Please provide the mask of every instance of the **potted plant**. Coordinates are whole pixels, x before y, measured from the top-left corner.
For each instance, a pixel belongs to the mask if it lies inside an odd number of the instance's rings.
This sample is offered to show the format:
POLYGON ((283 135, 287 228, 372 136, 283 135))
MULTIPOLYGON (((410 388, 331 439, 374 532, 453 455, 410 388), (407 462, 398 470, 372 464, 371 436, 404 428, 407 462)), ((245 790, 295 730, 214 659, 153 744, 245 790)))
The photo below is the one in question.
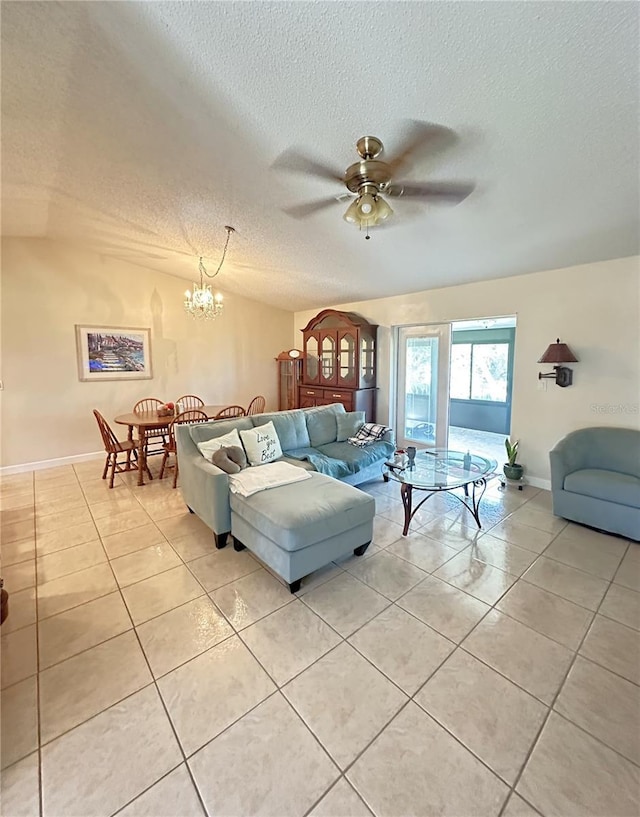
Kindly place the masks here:
POLYGON ((509 438, 505 438, 505 446, 508 460, 503 467, 505 477, 510 480, 518 480, 522 479, 523 473, 523 467, 516 462, 519 445, 519 440, 511 442, 509 438))

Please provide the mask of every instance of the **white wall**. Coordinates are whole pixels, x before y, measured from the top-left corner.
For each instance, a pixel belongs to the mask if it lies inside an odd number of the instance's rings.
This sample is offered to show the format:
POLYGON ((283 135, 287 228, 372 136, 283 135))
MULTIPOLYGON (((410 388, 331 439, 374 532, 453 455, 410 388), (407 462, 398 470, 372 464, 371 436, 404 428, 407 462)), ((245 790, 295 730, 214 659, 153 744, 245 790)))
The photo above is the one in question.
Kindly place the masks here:
MULTIPOLYGON (((183 393, 196 393, 209 404, 236 403, 246 405, 255 394, 264 394, 269 408, 277 409, 277 371, 274 357, 290 345, 294 313, 239 297, 225 291, 225 276, 222 272, 218 283, 225 296, 225 313, 214 322, 196 322, 183 311, 183 294, 190 284, 182 279, 105 257, 64 243, 40 239, 5 239, 2 244, 2 404, 1 463, 7 466, 84 454, 102 449, 92 409, 97 408, 111 422, 116 415, 130 410, 139 397, 152 396, 171 401, 183 393), (153 380, 79 382, 74 324, 152 327, 153 380)), ((119 428, 123 438, 127 429, 119 428)))
MULTIPOLYGON (((548 452, 559 438, 573 429, 597 425, 612 425, 640 428, 640 258, 633 257, 492 281, 419 292, 407 295, 337 305, 336 308, 359 313, 372 322, 379 324, 378 419, 384 422, 389 418, 391 327, 406 324, 432 323, 515 314, 517 319, 511 435, 521 439, 521 460, 529 477, 536 481, 549 479, 548 452), (552 369, 535 362, 558 336, 569 345, 579 359, 572 367, 574 372, 573 387, 561 388, 547 380, 547 391, 539 390, 538 371, 552 369)), ((294 343, 301 347, 300 330, 320 309, 295 313, 294 343)))

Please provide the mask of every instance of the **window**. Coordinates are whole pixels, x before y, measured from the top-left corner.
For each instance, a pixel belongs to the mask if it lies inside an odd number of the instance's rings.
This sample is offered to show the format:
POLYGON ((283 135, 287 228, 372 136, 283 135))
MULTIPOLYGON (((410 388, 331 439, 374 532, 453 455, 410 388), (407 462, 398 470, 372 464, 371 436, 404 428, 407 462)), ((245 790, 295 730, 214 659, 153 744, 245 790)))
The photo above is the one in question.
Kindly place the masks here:
POLYGON ((472 343, 459 343, 452 345, 451 356, 450 389, 450 397, 454 399, 469 399, 470 395, 471 371, 471 355, 472 343))
POLYGON ((450 396, 452 399, 477 400, 496 402, 506 402, 508 389, 509 349, 509 342, 491 343, 483 342, 477 343, 470 342, 452 344, 451 361, 450 396))

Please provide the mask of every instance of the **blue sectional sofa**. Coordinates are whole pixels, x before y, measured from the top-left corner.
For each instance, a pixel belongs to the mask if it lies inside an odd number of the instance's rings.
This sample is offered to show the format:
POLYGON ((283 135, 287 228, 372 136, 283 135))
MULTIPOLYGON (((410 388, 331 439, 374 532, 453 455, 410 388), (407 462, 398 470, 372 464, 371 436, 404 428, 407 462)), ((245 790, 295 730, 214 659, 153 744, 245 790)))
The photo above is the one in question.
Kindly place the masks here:
POLYGON ((348 485, 355 486, 381 477, 383 464, 394 451, 392 433, 388 432, 382 440, 360 449, 345 442, 337 442, 337 415, 346 413, 341 403, 326 406, 271 413, 176 427, 176 435, 180 472, 180 485, 185 502, 214 532, 218 546, 222 545, 231 529, 231 508, 228 475, 201 456, 196 444, 227 433, 233 429, 247 429, 273 422, 283 451, 283 459, 309 470, 318 471, 348 485))
POLYGON ((640 430, 605 427, 592 427, 571 432, 558 442, 550 453, 553 511, 558 516, 602 530, 640 541, 640 430))

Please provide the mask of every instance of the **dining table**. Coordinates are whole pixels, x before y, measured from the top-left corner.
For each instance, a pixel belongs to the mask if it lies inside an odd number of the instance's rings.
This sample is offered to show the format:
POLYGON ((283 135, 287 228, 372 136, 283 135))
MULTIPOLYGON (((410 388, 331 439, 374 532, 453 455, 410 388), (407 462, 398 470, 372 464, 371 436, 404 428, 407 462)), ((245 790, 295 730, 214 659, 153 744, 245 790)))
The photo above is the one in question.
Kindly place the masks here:
MULTIPOLYGON (((175 415, 159 416, 157 411, 151 411, 135 412, 131 411, 120 415, 114 418, 115 423, 128 426, 128 439, 133 441, 133 429, 137 428, 138 436, 137 440, 138 466, 138 486, 144 485, 144 473, 146 461, 146 444, 147 438, 152 433, 156 435, 168 430, 170 423, 175 419, 175 415)), ((205 412, 209 418, 213 418, 229 404, 220 405, 202 405, 196 410, 205 412)))

